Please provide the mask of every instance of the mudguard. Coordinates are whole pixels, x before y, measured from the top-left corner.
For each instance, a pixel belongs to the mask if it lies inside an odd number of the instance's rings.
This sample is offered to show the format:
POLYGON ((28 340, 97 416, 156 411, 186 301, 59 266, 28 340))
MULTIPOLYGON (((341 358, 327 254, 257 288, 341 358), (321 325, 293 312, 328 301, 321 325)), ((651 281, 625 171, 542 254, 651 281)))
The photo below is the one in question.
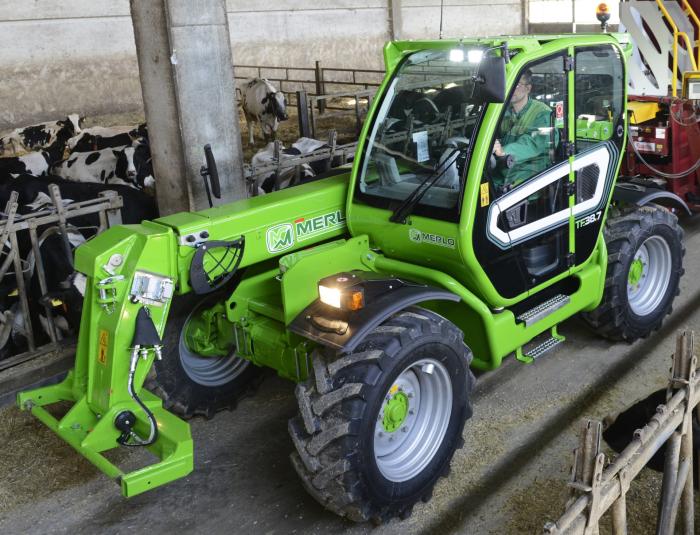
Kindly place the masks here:
POLYGON ((639 206, 643 206, 652 203, 658 204, 667 207, 681 208, 689 215, 693 214, 683 199, 671 192, 656 187, 646 186, 635 183, 618 181, 613 193, 613 200, 639 206))
POLYGON ((459 301, 460 297, 453 293, 436 287, 415 284, 397 279, 386 279, 392 282, 389 290, 367 303, 365 307, 357 311, 345 311, 328 306, 317 299, 304 309, 288 326, 289 330, 322 345, 347 353, 352 352, 365 338, 373 330, 389 317, 410 306, 427 301, 442 300, 459 301))

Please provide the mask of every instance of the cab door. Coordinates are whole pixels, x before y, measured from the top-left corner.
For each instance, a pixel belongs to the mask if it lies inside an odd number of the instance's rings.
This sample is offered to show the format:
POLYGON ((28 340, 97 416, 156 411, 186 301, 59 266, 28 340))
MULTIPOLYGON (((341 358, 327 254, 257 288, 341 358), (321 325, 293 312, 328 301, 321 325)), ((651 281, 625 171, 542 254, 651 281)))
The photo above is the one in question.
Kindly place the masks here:
POLYGON ((516 84, 512 89, 501 114, 492 142, 492 151, 500 149, 512 158, 512 166, 508 169, 507 158, 491 159, 483 173, 475 223, 474 250, 484 270, 500 295, 506 298, 513 298, 524 294, 541 284, 568 270, 571 266, 572 232, 573 227, 570 149, 572 138, 570 113, 571 71, 572 62, 567 49, 558 53, 529 63, 520 69, 516 84), (526 106, 522 106, 523 93, 527 93, 526 106))
POLYGON ((573 248, 576 266, 584 263, 590 256, 596 245, 619 165, 624 142, 625 126, 625 83, 624 60, 621 51, 611 43, 579 48, 574 49, 575 152, 572 165, 575 177, 575 200, 573 211, 575 230, 573 248))

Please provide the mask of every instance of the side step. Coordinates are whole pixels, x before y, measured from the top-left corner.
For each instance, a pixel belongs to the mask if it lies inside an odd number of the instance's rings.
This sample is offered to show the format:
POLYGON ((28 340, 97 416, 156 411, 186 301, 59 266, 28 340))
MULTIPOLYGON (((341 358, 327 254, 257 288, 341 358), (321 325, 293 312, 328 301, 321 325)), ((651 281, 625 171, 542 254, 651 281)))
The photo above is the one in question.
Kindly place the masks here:
POLYGON ((564 341, 565 341, 565 337, 558 334, 556 326, 551 328, 551 336, 541 343, 530 350, 526 353, 523 353, 523 348, 521 347, 516 349, 516 359, 527 364, 534 362, 539 357, 546 353, 564 341))
POLYGON ((562 294, 558 294, 548 300, 525 312, 516 317, 517 321, 524 323, 526 327, 529 327, 570 303, 570 296, 562 294))

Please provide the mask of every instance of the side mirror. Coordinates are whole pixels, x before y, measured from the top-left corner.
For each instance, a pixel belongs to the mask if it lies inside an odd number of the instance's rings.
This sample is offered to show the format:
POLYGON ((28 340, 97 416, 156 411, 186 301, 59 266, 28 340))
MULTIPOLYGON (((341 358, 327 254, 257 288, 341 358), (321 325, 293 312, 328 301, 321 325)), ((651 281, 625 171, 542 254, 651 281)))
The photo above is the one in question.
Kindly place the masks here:
POLYGON ((505 60, 503 57, 486 55, 482 59, 479 66, 477 76, 477 94, 480 100, 486 103, 501 103, 505 102, 505 77, 506 73, 505 64, 505 60))
POLYGON ((204 147, 206 166, 202 166, 200 170, 200 174, 203 178, 205 189, 207 195, 209 206, 212 207, 213 205, 211 197, 212 192, 217 199, 221 199, 221 194, 220 183, 216 163, 210 145, 206 144, 204 147), (209 184, 211 181, 211 191, 209 184))

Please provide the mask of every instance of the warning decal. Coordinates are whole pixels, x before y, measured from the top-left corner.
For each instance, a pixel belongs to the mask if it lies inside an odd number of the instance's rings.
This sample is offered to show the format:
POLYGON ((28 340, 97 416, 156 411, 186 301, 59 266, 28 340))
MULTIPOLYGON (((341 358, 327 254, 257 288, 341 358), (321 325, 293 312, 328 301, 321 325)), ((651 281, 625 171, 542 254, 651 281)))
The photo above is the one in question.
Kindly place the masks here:
POLYGON ((489 193, 489 183, 482 183, 480 186, 480 206, 483 207, 487 206, 490 202, 489 193))
POLYGON ((101 364, 106 365, 107 361, 107 351, 109 338, 108 331, 104 330, 100 330, 99 335, 99 343, 98 360, 101 364))

